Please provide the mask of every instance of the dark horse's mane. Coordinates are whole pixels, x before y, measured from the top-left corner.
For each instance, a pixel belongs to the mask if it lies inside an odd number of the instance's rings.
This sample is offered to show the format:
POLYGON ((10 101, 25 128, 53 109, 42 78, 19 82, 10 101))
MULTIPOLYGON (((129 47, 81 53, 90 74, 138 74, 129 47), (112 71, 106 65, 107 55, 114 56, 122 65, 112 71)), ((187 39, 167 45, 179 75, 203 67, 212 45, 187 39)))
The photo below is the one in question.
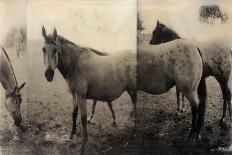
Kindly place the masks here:
POLYGON ((181 38, 177 33, 176 31, 175 33, 175 31, 164 24, 163 23, 159 23, 160 27, 162 27, 164 33, 165 32, 168 36, 169 34, 171 38, 176 39, 180 39, 181 38))
MULTIPOLYGON (((80 47, 80 46, 76 44, 60 35, 57 35, 58 40, 62 43, 62 44, 67 43, 80 48, 83 48, 85 47, 80 47)), ((104 56, 109 55, 107 53, 99 51, 95 49, 87 47, 86 46, 85 49, 88 49, 93 52, 97 54, 97 55, 104 56)), ((54 39, 53 35, 48 35, 46 41, 46 43, 52 43, 53 44, 54 43, 54 39)))
MULTIPOLYGON (((181 37, 172 29, 168 27, 164 24, 159 22, 157 22, 157 27, 156 25, 155 31, 160 31, 157 33, 161 34, 158 36, 161 41, 161 43, 163 43, 171 41, 177 39, 181 39, 181 37)), ((155 39, 154 37, 154 33, 150 42, 150 44, 153 44, 153 41, 151 40, 155 39)))
POLYGON ((10 67, 12 70, 16 83, 17 85, 17 81, 15 75, 14 70, 12 66, 11 61, 5 49, 1 46, 1 48, 9 63, 10 67))

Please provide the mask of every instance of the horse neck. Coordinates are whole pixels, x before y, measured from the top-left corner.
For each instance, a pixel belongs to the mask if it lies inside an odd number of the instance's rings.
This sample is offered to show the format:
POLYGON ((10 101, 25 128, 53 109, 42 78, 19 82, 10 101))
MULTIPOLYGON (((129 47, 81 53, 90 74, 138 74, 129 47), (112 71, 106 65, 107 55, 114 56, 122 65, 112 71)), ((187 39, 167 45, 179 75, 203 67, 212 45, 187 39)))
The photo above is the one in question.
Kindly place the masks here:
POLYGON ((73 70, 75 67, 75 65, 78 60, 80 54, 79 54, 78 50, 75 49, 78 48, 73 45, 68 44, 70 43, 61 43, 61 48, 60 46, 61 51, 59 52, 58 69, 64 78, 67 79, 73 71, 73 70))
POLYGON ((0 64, 0 81, 7 94, 11 93, 17 86, 17 81, 12 67, 10 62, 9 62, 7 57, 3 54, 5 53, 1 53, 0 64))

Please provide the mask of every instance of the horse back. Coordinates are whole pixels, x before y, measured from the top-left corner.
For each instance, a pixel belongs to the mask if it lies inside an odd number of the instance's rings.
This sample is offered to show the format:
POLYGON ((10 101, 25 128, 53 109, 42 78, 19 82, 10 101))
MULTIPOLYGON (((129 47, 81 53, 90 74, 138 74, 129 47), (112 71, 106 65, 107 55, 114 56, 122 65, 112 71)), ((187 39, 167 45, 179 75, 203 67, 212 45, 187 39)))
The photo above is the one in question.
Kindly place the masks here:
MULTIPOLYGON (((95 99, 105 101, 111 101, 115 99, 121 95, 123 91, 127 89, 129 85, 132 87, 130 83, 132 78, 136 82, 135 77, 133 78, 136 67, 134 63, 136 58, 135 53, 133 57, 128 57, 128 55, 118 54, 113 54, 106 56, 100 56, 93 53, 82 53, 85 54, 80 56, 79 61, 78 67, 76 75, 77 81, 82 81, 82 83, 86 83, 85 88, 87 92, 87 97, 91 99, 95 99), (134 61, 133 58, 134 57, 134 61)), ((75 86, 79 87, 78 84, 75 86)))

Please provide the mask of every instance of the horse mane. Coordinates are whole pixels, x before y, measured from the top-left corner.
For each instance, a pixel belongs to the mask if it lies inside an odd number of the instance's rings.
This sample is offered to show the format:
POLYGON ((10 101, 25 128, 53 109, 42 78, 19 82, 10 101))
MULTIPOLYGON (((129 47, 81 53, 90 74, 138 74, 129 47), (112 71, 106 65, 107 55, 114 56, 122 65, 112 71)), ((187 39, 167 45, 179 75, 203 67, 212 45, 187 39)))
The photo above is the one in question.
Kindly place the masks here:
MULTIPOLYGON (((87 48, 83 47, 82 47, 76 44, 60 35, 57 35, 58 40, 62 43, 62 44, 67 43, 79 48, 88 49, 92 52, 93 52, 98 55, 103 56, 109 55, 107 53, 103 52, 100 51, 92 48, 86 47, 87 48)), ((49 43, 53 43, 54 39, 53 35, 49 35, 47 38, 46 42, 49 43)))
POLYGON ((14 70, 12 66, 11 61, 5 49, 0 45, 2 50, 8 61, 11 69, 12 69, 13 75, 16 82, 17 85, 17 83, 16 77, 14 71, 14 70))
POLYGON ((11 64, 11 61, 5 49, 1 46, 1 48, 7 59, 11 64))
POLYGON ((176 39, 180 39, 181 38, 177 33, 176 31, 175 33, 175 31, 164 24, 163 23, 159 23, 159 26, 163 28, 162 29, 165 33, 170 35, 174 38, 176 39))

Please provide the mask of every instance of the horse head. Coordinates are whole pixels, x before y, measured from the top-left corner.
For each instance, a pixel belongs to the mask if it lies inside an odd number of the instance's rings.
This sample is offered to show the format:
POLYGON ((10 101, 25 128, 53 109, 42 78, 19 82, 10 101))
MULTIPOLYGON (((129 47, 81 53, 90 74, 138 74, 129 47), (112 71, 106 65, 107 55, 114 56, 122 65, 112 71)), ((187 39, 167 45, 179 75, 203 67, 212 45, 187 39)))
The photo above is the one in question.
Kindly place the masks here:
POLYGON ((152 39, 150 40, 150 44, 156 45, 162 43, 161 36, 162 36, 162 32, 165 27, 165 25, 161 23, 160 23, 158 20, 155 28, 152 33, 152 39))
POLYGON ((176 39, 180 39, 180 37, 175 31, 163 24, 158 21, 157 22, 156 27, 153 32, 152 35, 152 39, 150 40, 150 44, 156 45, 159 44, 171 41, 176 39))
POLYGON ((15 87, 13 91, 7 94, 4 95, 6 95, 6 99, 5 104, 6 108, 10 113, 13 119, 14 119, 14 123, 16 126, 20 126, 20 124, 22 120, 20 109, 20 106, 22 101, 21 94, 20 90, 24 87, 25 83, 25 81, 23 84, 18 87, 18 86, 15 87))
POLYGON ((59 55, 58 57, 59 45, 59 40, 57 38, 57 31, 58 30, 54 29, 53 34, 49 35, 46 34, 46 31, 44 27, 42 27, 42 34, 44 38, 45 42, 45 43, 42 49, 43 51, 44 58, 44 62, 46 66, 45 76, 46 78, 49 82, 53 80, 54 74, 55 69, 58 67, 58 63, 59 55))

